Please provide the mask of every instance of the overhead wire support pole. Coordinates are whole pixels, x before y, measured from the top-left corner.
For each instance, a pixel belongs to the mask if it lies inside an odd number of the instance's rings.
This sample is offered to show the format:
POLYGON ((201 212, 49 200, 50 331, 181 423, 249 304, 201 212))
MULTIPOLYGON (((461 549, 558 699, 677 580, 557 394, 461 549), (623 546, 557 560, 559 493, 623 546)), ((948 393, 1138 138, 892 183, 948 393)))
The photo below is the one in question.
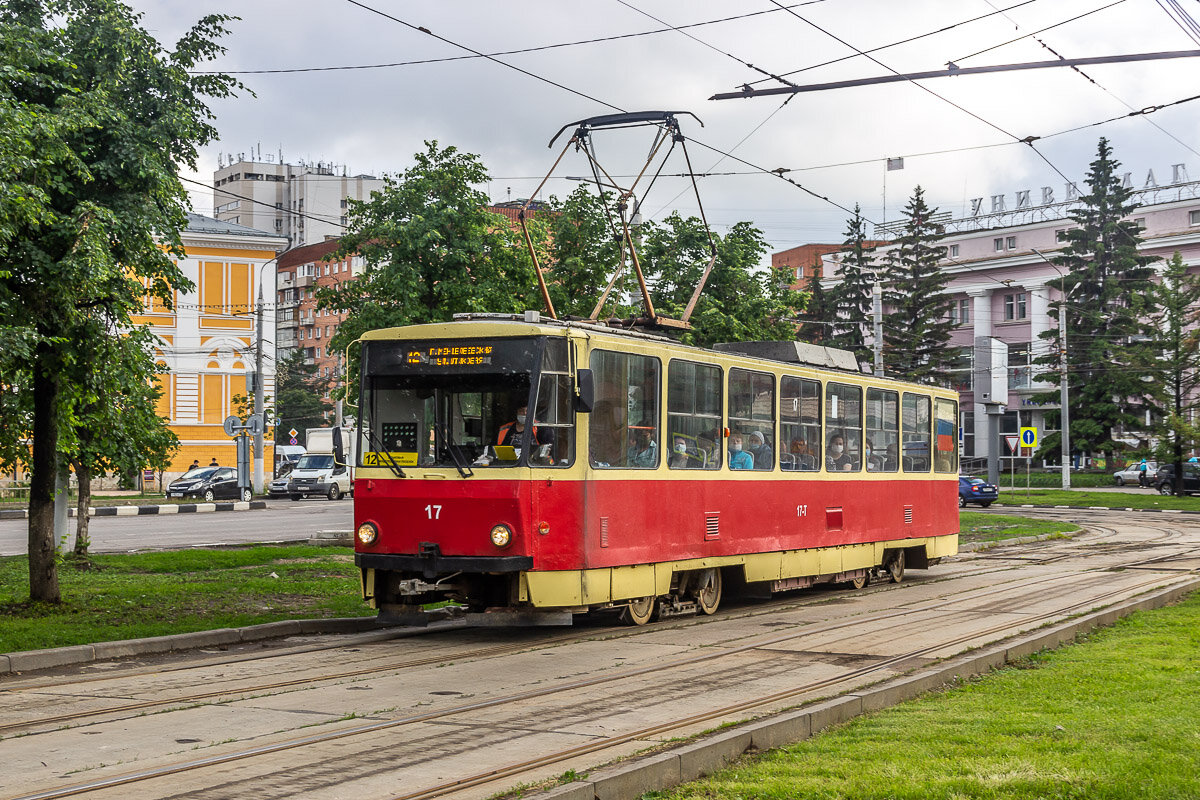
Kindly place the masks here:
POLYGON ((765 96, 784 95, 887 83, 912 81, 946 77, 957 77, 966 75, 1092 65, 1200 57, 1200 50, 1187 50, 1150 53, 1091 57, 975 67, 953 67, 949 69, 890 75, 806 85, 795 85, 758 90, 746 84, 741 90, 714 94, 709 100, 747 99, 765 96))

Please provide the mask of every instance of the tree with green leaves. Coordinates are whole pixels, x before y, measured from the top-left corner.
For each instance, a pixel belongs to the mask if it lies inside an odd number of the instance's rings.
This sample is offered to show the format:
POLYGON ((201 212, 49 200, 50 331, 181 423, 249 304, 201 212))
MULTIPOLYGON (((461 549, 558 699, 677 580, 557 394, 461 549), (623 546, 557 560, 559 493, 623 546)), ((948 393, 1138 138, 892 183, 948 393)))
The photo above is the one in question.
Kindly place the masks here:
POLYGON ((307 364, 303 350, 294 350, 278 362, 276 373, 276 404, 277 415, 275 419, 276 445, 289 444, 290 438, 289 431, 294 428, 298 431, 298 440, 304 445, 307 428, 324 427, 329 424, 328 416, 333 409, 330 403, 323 399, 329 388, 328 380, 320 378, 316 364, 307 364))
POLYGON ((873 352, 868 343, 868 333, 873 323, 873 290, 876 279, 876 270, 871 253, 873 248, 866 246, 865 221, 862 216, 860 207, 856 203, 853 217, 849 220, 839 269, 840 281, 829 293, 834 329, 828 345, 853 352, 860 363, 872 361, 873 352))
POLYGON ((1177 250, 1167 264, 1155 289, 1158 311, 1155 327, 1158 332, 1157 349, 1158 355, 1153 366, 1158 369, 1153 381, 1162 391, 1159 421, 1152 430, 1156 440, 1155 455, 1160 463, 1174 463, 1175 493, 1182 496, 1185 454, 1200 445, 1200 427, 1193 422, 1200 398, 1200 330, 1196 327, 1200 319, 1200 274, 1190 272, 1177 250))
MULTIPOLYGON (((581 185, 563 201, 552 199, 549 212, 540 212, 537 219, 545 221, 549 234, 547 261, 543 266, 556 312, 561 316, 589 317, 617 269, 621 267, 622 237, 620 223, 609 219, 605 210, 613 208, 615 200, 608 192, 601 196, 581 185)), ((625 247, 626 256, 622 273, 599 316, 628 316, 632 309, 621 302, 636 285, 633 269, 625 247)))
POLYGON ((73 412, 71 429, 60 431, 60 449, 73 467, 78 483, 76 527, 74 556, 87 558, 89 545, 89 514, 92 476, 111 471, 127 476, 139 475, 145 468, 160 472, 168 468, 179 443, 167 420, 158 413, 158 401, 163 392, 155 379, 158 370, 151 349, 158 339, 145 328, 136 328, 125 334, 108 331, 98 324, 91 329, 88 339, 92 344, 91 359, 72 364, 77 371, 66 384, 73 412))
MULTIPOLYGON (((1070 444, 1084 453, 1099 452, 1110 456, 1120 447, 1113 439, 1113 429, 1142 429, 1145 411, 1153 407, 1156 350, 1154 270, 1148 265, 1157 259, 1138 255, 1139 227, 1129 216, 1137 205, 1131 201, 1132 190, 1124 186, 1108 141, 1102 138, 1086 179, 1088 190, 1068 215, 1076 226, 1065 230, 1066 245, 1053 262, 1064 274, 1050 284, 1060 292, 1060 299, 1051 302, 1050 317, 1066 320, 1069 385, 1070 444)), ((1053 350, 1036 361, 1047 370, 1038 376, 1056 385, 1060 384, 1061 324, 1042 335, 1053 344, 1053 350)), ((1035 395, 1035 402, 1058 403, 1058 391, 1035 395)), ((1053 433, 1043 442, 1043 450, 1058 449, 1059 436, 1053 433)), ((1050 414, 1049 422, 1054 425, 1057 414, 1050 414)))
POLYGON ((945 290, 948 278, 939 265, 946 254, 946 248, 937 244, 944 230, 932 220, 938 209, 927 206, 922 188, 918 185, 905 208, 903 229, 884 258, 882 273, 884 288, 883 298, 885 306, 883 356, 885 371, 890 376, 906 380, 929 383, 947 380, 949 368, 955 355, 948 346, 952 325, 949 317, 951 301, 945 290))
POLYGON ((824 289, 822 270, 818 265, 807 285, 808 298, 803 310, 798 319, 801 324, 795 336, 796 340, 825 345, 833 345, 830 340, 835 323, 836 315, 832 294, 824 289))
POLYGON ((0 117, 0 266, 0 327, 24 331, 28 357, 5 364, 14 371, 0 380, 29 394, 27 427, 5 430, 7 441, 30 440, 31 452, 5 445, 0 459, 31 459, 28 556, 31 599, 60 602, 53 523, 53 501, 61 463, 60 438, 84 413, 72 401, 78 394, 69 383, 75 364, 93 358, 90 325, 99 319, 108 331, 126 331, 148 292, 170 307, 175 291, 191 288, 173 259, 184 256, 180 233, 186 226, 187 193, 177 175, 182 165, 195 169, 197 148, 216 137, 205 98, 229 96, 239 85, 225 74, 188 74, 223 51, 217 43, 229 17, 206 15, 168 52, 138 24, 141 18, 118 0, 11 0, 0 7, 0 117))
POLYGON ((348 312, 328 346, 341 351, 365 332, 380 328, 451 320, 453 313, 474 312, 514 313, 543 307, 533 265, 519 232, 502 216, 488 210, 488 197, 473 187, 486 183, 488 175, 478 156, 449 147, 440 148, 437 142, 426 142, 426 150, 415 155, 415 165, 397 177, 385 176, 384 187, 365 202, 350 201, 348 233, 341 238, 338 250, 327 258, 334 260, 356 254, 364 258, 365 270, 358 279, 319 289, 317 297, 320 308, 348 312))
MULTIPOLYGON (((807 299, 806 294, 791 288, 791 271, 785 268, 760 271, 758 267, 768 248, 760 230, 747 222, 738 222, 722 237, 713 234, 717 258, 690 321, 694 328, 683 337, 687 343, 705 347, 717 342, 759 340, 791 340, 795 334, 795 319, 807 299)), ((695 217, 683 218, 675 212, 660 224, 645 224, 641 263, 652 289, 651 295, 656 311, 664 316, 680 318, 711 256, 708 233, 702 221, 695 217)))

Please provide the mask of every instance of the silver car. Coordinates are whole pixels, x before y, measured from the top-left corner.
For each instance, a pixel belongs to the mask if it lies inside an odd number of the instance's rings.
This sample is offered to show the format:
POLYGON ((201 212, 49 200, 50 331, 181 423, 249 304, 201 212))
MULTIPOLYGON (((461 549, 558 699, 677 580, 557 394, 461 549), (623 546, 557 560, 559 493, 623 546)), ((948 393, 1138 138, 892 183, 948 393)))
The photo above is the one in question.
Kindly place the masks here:
POLYGON ((1117 486, 1132 484, 1147 486, 1153 485, 1158 467, 1157 462, 1149 461, 1145 463, 1145 468, 1143 472, 1141 462, 1131 464, 1125 468, 1114 472, 1113 476, 1117 486))

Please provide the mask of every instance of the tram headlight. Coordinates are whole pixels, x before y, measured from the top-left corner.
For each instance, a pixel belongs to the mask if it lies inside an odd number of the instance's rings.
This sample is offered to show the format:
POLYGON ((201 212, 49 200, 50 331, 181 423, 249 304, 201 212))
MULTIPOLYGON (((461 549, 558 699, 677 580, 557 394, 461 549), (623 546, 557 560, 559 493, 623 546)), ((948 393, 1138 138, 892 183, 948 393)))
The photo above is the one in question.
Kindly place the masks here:
POLYGON ((497 548, 502 548, 508 545, 512 538, 512 531, 507 525, 501 524, 497 524, 491 529, 490 536, 492 542, 497 548))
POLYGON ((359 543, 365 546, 369 546, 375 543, 378 537, 378 529, 372 522, 364 522, 356 529, 356 537, 359 543))

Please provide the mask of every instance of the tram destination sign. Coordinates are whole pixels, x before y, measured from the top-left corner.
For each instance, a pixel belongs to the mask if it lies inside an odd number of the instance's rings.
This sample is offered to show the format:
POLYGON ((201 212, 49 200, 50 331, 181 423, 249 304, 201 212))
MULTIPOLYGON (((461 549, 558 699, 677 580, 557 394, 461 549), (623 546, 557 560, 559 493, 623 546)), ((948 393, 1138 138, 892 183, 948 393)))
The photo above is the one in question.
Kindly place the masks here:
POLYGON ((415 374, 456 374, 476 372, 502 373, 529 372, 536 363, 541 343, 535 338, 517 339, 471 339, 444 341, 416 341, 370 342, 367 347, 366 362, 368 373, 378 375, 415 374))

